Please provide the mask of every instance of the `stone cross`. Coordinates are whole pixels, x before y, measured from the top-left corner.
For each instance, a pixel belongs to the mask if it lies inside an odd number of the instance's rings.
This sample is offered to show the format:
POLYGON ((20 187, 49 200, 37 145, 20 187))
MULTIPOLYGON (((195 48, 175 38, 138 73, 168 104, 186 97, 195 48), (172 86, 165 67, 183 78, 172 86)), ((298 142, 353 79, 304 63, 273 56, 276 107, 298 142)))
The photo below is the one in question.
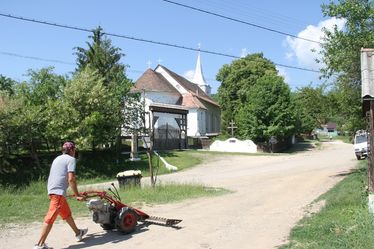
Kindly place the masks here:
POLYGON ((235 126, 234 127, 235 123, 232 119, 230 123, 229 124, 231 125, 226 128, 231 129, 231 137, 234 137, 234 129, 239 128, 235 126))

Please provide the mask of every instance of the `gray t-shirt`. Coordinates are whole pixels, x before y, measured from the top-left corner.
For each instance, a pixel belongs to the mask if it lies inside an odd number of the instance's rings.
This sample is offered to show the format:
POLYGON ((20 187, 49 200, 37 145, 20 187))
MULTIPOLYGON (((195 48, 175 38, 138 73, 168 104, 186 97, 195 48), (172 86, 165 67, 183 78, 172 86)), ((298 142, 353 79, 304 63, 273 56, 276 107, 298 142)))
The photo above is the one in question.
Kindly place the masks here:
POLYGON ((75 172, 76 164, 76 159, 73 157, 67 154, 63 154, 55 158, 52 164, 48 180, 48 194, 64 195, 65 196, 66 195, 66 191, 69 185, 68 180, 68 172, 75 172))

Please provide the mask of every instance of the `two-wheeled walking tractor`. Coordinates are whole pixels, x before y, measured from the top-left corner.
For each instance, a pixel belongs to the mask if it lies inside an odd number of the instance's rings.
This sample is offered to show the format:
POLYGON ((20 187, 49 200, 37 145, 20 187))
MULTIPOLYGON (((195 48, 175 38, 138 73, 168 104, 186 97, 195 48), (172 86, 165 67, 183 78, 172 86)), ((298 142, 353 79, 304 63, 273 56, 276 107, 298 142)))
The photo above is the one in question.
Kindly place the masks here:
POLYGON ((94 222, 100 224, 104 230, 109 230, 116 229, 126 234, 131 233, 136 229, 138 222, 142 222, 146 224, 154 224, 178 228, 177 224, 183 220, 177 219, 170 219, 159 217, 151 216, 138 209, 129 206, 121 202, 121 199, 117 189, 112 182, 112 185, 115 191, 110 188, 107 190, 112 194, 110 194, 105 191, 88 191, 80 193, 80 195, 87 199, 87 206, 90 211, 92 211, 92 218, 94 222))

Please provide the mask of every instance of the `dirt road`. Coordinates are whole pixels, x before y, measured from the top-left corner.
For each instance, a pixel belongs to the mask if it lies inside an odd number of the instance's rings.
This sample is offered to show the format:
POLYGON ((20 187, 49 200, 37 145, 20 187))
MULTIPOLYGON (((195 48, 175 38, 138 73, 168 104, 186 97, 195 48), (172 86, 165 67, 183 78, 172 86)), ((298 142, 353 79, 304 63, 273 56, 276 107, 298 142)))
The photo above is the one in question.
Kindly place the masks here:
MULTIPOLYGON (((305 214, 306 207, 319 196, 330 188, 355 166, 357 162, 354 156, 352 145, 335 142, 323 144, 324 149, 304 152, 291 155, 269 156, 218 156, 206 163, 191 170, 164 176, 158 180, 163 181, 202 183, 209 186, 230 189, 233 193, 217 197, 190 200, 175 204, 147 206, 142 209, 147 213, 158 216, 183 219, 180 230, 154 225, 141 228, 132 235, 122 235, 116 232, 105 232, 88 217, 78 219, 76 223, 89 228, 89 235, 84 241, 77 243, 67 225, 60 221, 55 224, 47 242, 55 248, 67 248, 71 249, 86 248, 103 248, 107 249, 132 248, 175 249, 184 248, 188 249, 209 248, 217 249, 240 248, 246 249, 251 248, 275 248, 285 242, 290 230, 305 214)), ((31 248, 39 236, 41 223, 34 223, 25 227, 14 227, 5 231, 0 231, 0 248, 31 248)))

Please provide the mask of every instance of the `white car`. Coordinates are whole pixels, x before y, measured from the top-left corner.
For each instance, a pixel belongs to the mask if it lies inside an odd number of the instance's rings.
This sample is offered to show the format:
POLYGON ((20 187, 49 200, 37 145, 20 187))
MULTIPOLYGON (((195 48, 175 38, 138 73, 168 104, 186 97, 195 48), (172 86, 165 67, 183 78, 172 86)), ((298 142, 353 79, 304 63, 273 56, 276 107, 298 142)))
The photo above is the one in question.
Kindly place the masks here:
POLYGON ((361 131, 357 131, 354 138, 354 149, 357 160, 359 160, 363 157, 367 157, 368 155, 368 148, 369 150, 368 143, 368 135, 366 131, 359 130, 361 131))

